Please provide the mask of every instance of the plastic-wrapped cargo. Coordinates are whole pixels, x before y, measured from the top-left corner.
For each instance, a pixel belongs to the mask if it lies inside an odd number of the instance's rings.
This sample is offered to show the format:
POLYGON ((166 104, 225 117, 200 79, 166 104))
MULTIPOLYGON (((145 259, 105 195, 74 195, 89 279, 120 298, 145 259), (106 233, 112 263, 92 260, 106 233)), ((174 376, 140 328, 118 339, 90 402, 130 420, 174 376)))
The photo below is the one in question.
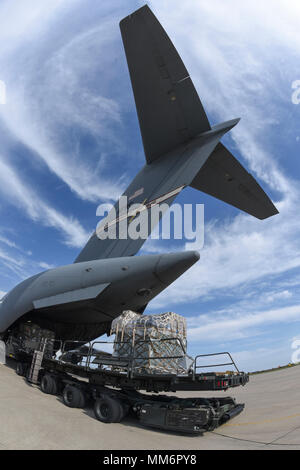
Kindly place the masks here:
POLYGON ((43 329, 37 325, 30 322, 19 325, 19 333, 21 340, 23 349, 29 352, 33 352, 35 350, 40 350, 43 346, 43 341, 46 341, 45 350, 45 354, 51 356, 53 352, 53 348, 54 344, 55 336, 54 332, 46 329, 43 329))
POLYGON ((133 365, 135 372, 145 373, 178 374, 186 372, 184 356, 186 352, 186 320, 181 316, 173 312, 151 315, 143 315, 130 311, 124 311, 120 316, 113 320, 111 330, 111 334, 115 334, 114 349, 113 356, 123 358, 135 356, 133 365))

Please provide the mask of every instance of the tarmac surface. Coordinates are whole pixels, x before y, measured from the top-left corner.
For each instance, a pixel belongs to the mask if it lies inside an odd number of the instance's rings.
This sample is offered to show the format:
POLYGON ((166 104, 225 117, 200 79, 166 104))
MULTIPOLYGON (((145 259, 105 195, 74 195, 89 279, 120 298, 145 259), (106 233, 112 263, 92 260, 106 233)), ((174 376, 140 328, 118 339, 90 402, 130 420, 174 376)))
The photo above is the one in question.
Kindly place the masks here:
MULTIPOLYGON (((293 367, 250 377, 250 382, 244 387, 228 390, 227 392, 201 393, 201 396, 234 396, 238 401, 246 404, 245 410, 241 414, 212 432, 208 432, 200 436, 191 436, 159 431, 141 426, 137 420, 126 418, 122 423, 104 424, 94 418, 92 409, 71 409, 65 406, 59 397, 43 394, 38 387, 29 385, 24 379, 16 375, 13 360, 7 366, 0 365, 0 450, 39 449, 55 449, 134 450, 138 449, 161 450, 250 449, 272 450, 279 449, 300 449, 300 366, 293 367)), ((198 396, 195 392, 181 392, 178 396, 198 396)))

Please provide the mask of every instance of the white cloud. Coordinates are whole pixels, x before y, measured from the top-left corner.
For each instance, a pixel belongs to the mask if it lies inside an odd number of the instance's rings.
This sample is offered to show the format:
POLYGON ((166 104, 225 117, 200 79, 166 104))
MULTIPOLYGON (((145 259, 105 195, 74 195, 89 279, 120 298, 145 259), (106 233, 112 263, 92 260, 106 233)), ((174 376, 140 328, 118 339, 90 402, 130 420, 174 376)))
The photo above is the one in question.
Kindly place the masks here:
MULTIPOLYGON (((249 350, 236 351, 234 354, 234 359, 239 369, 246 372, 259 371, 286 365, 291 362, 292 354, 291 344, 284 342, 282 346, 275 346, 267 348, 262 347, 249 350)), ((251 382, 251 376, 250 379, 251 382)))
POLYGON ((119 104, 109 96, 101 95, 101 91, 109 77, 109 69, 110 63, 107 57, 115 58, 112 52, 117 28, 117 21, 113 21, 116 28, 112 28, 111 20, 100 16, 99 7, 95 7, 99 20, 97 28, 92 24, 96 19, 83 22, 75 21, 85 6, 81 1, 49 1, 39 2, 28 0, 25 6, 14 0, 3 4, 0 8, 0 16, 5 19, 5 27, 0 32, 1 49, 0 54, 0 69, 7 86, 7 104, 0 108, 0 116, 10 132, 20 141, 34 151, 35 158, 40 160, 75 193, 81 198, 93 201, 115 199, 122 191, 122 179, 110 178, 108 160, 102 156, 104 144, 110 147, 110 154, 114 160, 120 148, 113 126, 120 126, 120 113, 119 104), (88 151, 82 152, 80 134, 82 138, 96 139, 99 146, 99 153, 91 158, 88 151))
POLYGON ((289 299, 290 298, 293 296, 292 292, 289 291, 289 290, 285 290, 280 292, 269 293, 266 297, 266 302, 273 302, 277 300, 289 299))
MULTIPOLYGON (((165 305, 171 297, 173 304, 197 299, 212 293, 218 293, 222 288, 227 290, 248 284, 249 289, 251 283, 271 275, 282 273, 300 266, 300 250, 298 240, 300 229, 300 222, 298 218, 296 206, 289 208, 286 203, 279 215, 263 222, 241 214, 231 221, 226 221, 222 224, 207 224, 206 229, 205 244, 201 254, 200 261, 170 287, 155 301, 155 305, 165 305)), ((186 248, 197 248, 188 244, 186 248)))
POLYGON ((82 247, 88 238, 88 234, 77 220, 71 217, 67 217, 49 205, 44 200, 40 199, 38 194, 27 185, 10 166, 5 163, 2 158, 0 161, 0 190, 5 197, 7 201, 14 204, 18 207, 24 210, 27 215, 33 220, 41 223, 46 226, 55 228, 63 235, 65 243, 70 246, 82 247))
MULTIPOLYGON (((43 30, 45 18, 49 21, 61 6, 63 2, 60 0, 54 0, 41 2, 34 0, 18 1, 2 0, 0 7, 1 19, 1 38, 9 51, 9 46, 15 41, 21 38, 28 38, 40 33, 43 30), (14 28, 11 27, 12 20, 14 23, 14 28)), ((70 4, 70 0, 64 0, 65 5, 70 4)))
POLYGON ((188 318, 188 333, 189 341, 197 341, 201 342, 214 341, 224 341, 224 337, 232 340, 254 336, 260 333, 258 327, 264 327, 269 324, 278 323, 299 322, 300 318, 300 305, 293 305, 286 307, 250 313, 241 311, 233 313, 221 313, 215 312, 212 314, 188 318))
POLYGON ((23 258, 22 257, 16 258, 11 256, 3 250, 0 250, 0 258, 5 261, 12 264, 16 267, 20 267, 24 266, 25 263, 23 258))
POLYGON ((3 243, 12 248, 17 248, 17 245, 12 241, 5 237, 1 236, 0 237, 0 242, 3 243))
POLYGON ((45 262, 39 262, 38 264, 40 268, 47 270, 52 269, 56 266, 47 263, 45 262))
MULTIPOLYGON (((2 266, 3 266, 10 272, 17 276, 17 278, 23 278, 28 275, 28 273, 26 267, 26 259, 18 253, 17 255, 8 253, 4 250, 0 248, 0 259, 2 266)), ((4 276, 8 277, 7 275, 7 271, 4 273, 2 273, 2 281, 3 283, 3 278, 4 276)))

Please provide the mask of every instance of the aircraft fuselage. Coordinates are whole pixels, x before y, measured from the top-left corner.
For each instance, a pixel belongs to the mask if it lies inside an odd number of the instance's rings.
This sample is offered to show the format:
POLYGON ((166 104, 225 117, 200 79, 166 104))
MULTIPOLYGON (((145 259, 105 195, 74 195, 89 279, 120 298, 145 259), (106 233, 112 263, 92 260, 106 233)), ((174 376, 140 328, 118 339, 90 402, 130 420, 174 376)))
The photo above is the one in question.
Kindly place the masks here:
POLYGON ((22 282, 5 296, 0 306, 0 333, 4 333, 9 328, 21 321, 32 321, 55 332, 57 337, 61 339, 70 339, 75 337, 83 340, 92 339, 109 330, 111 321, 124 310, 130 309, 142 312, 149 301, 156 296, 199 259, 199 254, 194 251, 179 253, 106 259, 77 263, 49 270, 36 275, 22 282))

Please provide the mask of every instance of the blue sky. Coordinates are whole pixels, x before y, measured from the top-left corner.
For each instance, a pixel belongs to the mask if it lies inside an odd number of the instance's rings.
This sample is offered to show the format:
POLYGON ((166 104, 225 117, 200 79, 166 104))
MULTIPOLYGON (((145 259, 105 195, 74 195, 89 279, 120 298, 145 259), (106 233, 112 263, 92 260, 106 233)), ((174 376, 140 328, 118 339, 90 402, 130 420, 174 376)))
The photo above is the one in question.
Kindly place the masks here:
MULTIPOLYGON (((230 0, 155 0, 148 3, 164 26, 184 60, 212 124, 238 117, 243 119, 223 141, 257 179, 278 207, 280 214, 265 221, 259 221, 192 189, 186 189, 176 201, 205 204, 205 242, 199 263, 149 305, 147 312, 175 311, 186 316, 189 328, 189 349, 192 354, 228 350, 232 352, 240 367, 248 371, 290 362, 292 340, 300 337, 300 253, 299 186, 300 106, 292 103, 292 82, 300 78, 299 66, 300 38, 299 28, 300 8, 297 1, 266 0, 262 2, 230 0)), ((7 103, 0 106, 0 215, 0 290, 3 294, 26 277, 49 267, 71 263, 97 225, 96 210, 99 203, 114 201, 144 162, 142 145, 118 23, 126 15, 143 5, 141 1, 45 0, 0 0, 0 80, 6 81, 7 103)), ((141 253, 167 252, 176 249, 198 248, 194 245, 148 240, 141 253)))

